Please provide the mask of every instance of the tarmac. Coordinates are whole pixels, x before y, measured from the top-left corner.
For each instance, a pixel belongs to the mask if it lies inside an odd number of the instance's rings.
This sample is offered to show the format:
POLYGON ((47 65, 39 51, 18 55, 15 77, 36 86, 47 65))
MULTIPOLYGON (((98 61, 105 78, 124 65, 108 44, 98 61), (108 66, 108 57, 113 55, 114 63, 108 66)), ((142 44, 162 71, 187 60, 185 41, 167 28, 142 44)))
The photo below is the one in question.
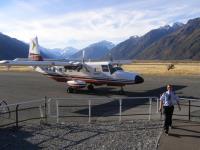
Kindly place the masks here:
POLYGON ((200 84, 200 76, 186 76, 182 77, 176 76, 177 77, 171 76, 144 76, 144 83, 140 84, 132 85, 125 86, 124 91, 125 89, 125 95, 119 94, 120 87, 116 87, 100 86, 95 87, 95 91, 91 92, 86 89, 79 91, 74 94, 68 94, 66 88, 66 84, 62 82, 56 82, 39 73, 35 72, 0 72, 0 100, 4 99, 8 101, 9 104, 25 101, 27 101, 44 98, 45 96, 50 97, 56 97, 79 98, 97 98, 120 97, 134 97, 155 96, 159 97, 166 89, 166 84, 172 84, 176 92, 180 97, 195 98, 200 98, 199 86, 200 84))
MULTIPOLYGON (((143 84, 125 86, 124 91, 125 89, 125 95, 119 95, 119 89, 121 88, 103 86, 95 87, 95 91, 91 92, 86 89, 77 92, 73 94, 68 94, 66 90, 66 85, 63 83, 56 82, 38 73, 34 72, 0 72, 0 100, 6 100, 9 104, 40 99, 46 97, 55 97, 59 98, 62 97, 68 98, 72 98, 68 103, 73 103, 73 98, 109 98, 122 97, 122 98, 129 97, 134 97, 155 96, 159 97, 166 89, 166 85, 170 83, 174 86, 174 89, 179 96, 189 98, 195 98, 200 99, 199 84, 200 86, 200 76, 150 76, 143 76, 145 80, 143 84)), ((158 149, 161 150, 179 149, 184 150, 188 149, 193 150, 200 150, 200 141, 199 143, 200 135, 200 122, 192 122, 186 121, 174 120, 174 129, 170 130, 169 136, 162 134, 159 141, 158 149)))
POLYGON ((174 128, 169 131, 169 135, 167 135, 163 133, 159 141, 158 150, 200 150, 200 122, 187 121, 179 120, 174 120, 173 122, 173 126, 174 128))

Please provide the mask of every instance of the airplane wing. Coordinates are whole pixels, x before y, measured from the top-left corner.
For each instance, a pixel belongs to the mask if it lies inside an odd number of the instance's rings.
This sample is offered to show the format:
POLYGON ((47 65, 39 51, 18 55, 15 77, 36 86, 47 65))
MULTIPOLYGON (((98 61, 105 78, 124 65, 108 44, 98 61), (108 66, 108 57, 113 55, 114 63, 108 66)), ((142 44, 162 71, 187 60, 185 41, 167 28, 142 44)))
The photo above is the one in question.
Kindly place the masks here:
POLYGON ((24 60, 4 60, 0 61, 0 66, 35 66, 33 67, 38 66, 77 66, 81 64, 82 63, 77 62, 73 62, 57 61, 40 61, 24 60))
POLYGON ((112 65, 120 65, 131 64, 132 62, 132 60, 114 60, 110 62, 112 65))

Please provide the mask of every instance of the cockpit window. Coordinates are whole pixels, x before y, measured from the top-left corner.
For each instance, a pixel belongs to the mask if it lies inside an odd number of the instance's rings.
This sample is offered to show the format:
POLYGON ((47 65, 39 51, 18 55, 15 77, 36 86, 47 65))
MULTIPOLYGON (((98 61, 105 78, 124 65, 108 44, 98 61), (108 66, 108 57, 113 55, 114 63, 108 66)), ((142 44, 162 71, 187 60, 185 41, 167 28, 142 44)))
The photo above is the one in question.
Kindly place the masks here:
POLYGON ((115 71, 114 67, 110 64, 109 63, 109 68, 112 75, 115 71))
POLYGON ((102 65, 102 71, 105 72, 109 72, 109 69, 107 65, 102 65))
POLYGON ((114 67, 116 71, 118 70, 122 70, 122 71, 124 70, 120 67, 114 67))
POLYGON ((119 70, 123 71, 123 69, 122 68, 118 66, 114 67, 110 64, 109 63, 109 67, 111 74, 112 74, 117 71, 119 70))

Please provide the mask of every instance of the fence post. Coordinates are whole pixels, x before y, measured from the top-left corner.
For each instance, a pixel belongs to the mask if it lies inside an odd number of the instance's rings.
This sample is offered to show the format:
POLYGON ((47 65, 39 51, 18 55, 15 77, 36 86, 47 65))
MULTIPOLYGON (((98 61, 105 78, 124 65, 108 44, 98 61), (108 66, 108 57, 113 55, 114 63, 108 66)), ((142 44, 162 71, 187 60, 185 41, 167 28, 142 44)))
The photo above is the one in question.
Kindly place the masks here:
POLYGON ((43 116, 42 104, 39 106, 40 115, 40 119, 43 119, 44 115, 43 116))
POLYGON ((157 98, 157 113, 159 113, 159 98, 157 98))
POLYGON ((45 95, 45 123, 47 123, 47 97, 45 95))
POLYGON ((18 112, 19 104, 17 104, 16 107, 16 126, 18 129, 18 120, 19 122, 18 118, 19 120, 18 116, 18 112))
POLYGON ((151 116, 152 110, 151 112, 152 108, 152 98, 149 98, 149 120, 151 120, 151 116))
POLYGON ((51 115, 51 98, 49 98, 48 101, 48 107, 47 112, 48 110, 48 115, 51 115))
POLYGON ((188 104, 189 107, 188 112, 189 122, 191 119, 191 109, 190 111, 191 107, 191 100, 189 100, 189 106, 188 104))
POLYGON ((119 122, 121 122, 122 118, 122 99, 119 99, 119 122))
POLYGON ((88 111, 89 115, 88 113, 89 118, 88 122, 91 123, 91 100, 88 100, 89 106, 89 113, 88 111))
POLYGON ((59 102, 60 101, 56 100, 56 113, 57 123, 59 123, 59 102))

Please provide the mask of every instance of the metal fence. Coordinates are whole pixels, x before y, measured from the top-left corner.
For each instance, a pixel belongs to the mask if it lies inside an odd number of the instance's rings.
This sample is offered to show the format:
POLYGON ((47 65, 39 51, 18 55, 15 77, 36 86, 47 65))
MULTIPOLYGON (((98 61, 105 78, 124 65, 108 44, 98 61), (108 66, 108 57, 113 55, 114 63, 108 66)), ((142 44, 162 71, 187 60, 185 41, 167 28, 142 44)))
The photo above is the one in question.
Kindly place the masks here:
MULTIPOLYGON (((5 100, 0 102, 0 127, 11 125, 19 126, 19 123, 32 121, 31 123, 35 122, 36 123, 49 123, 53 122, 60 123, 67 121, 90 122, 88 123, 99 121, 118 121, 120 122, 125 120, 144 119, 150 120, 151 119, 158 120, 163 118, 158 111, 159 105, 159 101, 158 97, 138 97, 118 98, 120 97, 112 98, 46 98, 46 97, 42 99, 24 102, 13 104, 8 105, 5 100)), ((173 119, 190 120, 200 121, 200 100, 196 99, 191 99, 181 98, 180 102, 182 109, 181 111, 177 111, 175 108, 173 119)))
POLYGON ((177 111, 179 110, 177 108, 174 112, 174 118, 177 119, 193 121, 200 121, 200 99, 184 98, 180 98, 181 111, 177 111))
POLYGON ((83 99, 77 98, 73 99, 67 98, 51 98, 48 100, 49 108, 48 114, 49 118, 55 118, 57 123, 67 120, 74 121, 74 120, 79 121, 83 121, 82 117, 83 118, 87 118, 88 122, 95 121, 102 121, 115 120, 122 121, 122 119, 127 119, 125 120, 141 118, 146 119, 151 119, 152 111, 153 109, 155 114, 156 113, 158 108, 157 107, 157 97, 131 97, 129 98, 99 98, 83 99))
POLYGON ((13 104, 8 105, 5 100, 0 102, 0 127, 12 125, 14 125, 17 127, 18 127, 20 122, 26 122, 28 121, 35 122, 33 121, 38 122, 38 119, 43 120, 47 118, 47 99, 45 98, 40 100, 36 100, 24 102, 13 104))

